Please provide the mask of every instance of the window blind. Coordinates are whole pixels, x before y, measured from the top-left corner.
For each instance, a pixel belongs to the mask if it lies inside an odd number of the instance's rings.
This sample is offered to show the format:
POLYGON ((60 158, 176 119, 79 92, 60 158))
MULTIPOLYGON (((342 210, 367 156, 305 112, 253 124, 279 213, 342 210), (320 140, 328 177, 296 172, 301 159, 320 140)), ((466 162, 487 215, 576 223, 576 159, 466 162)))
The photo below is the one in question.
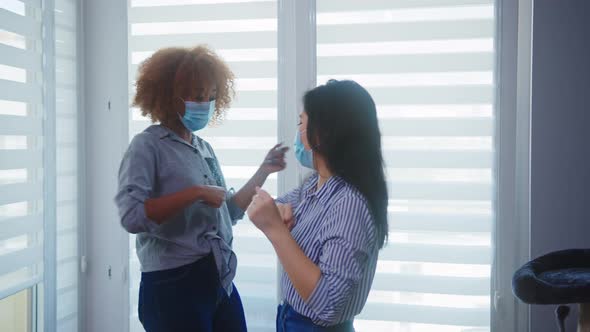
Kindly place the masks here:
MULTIPOLYGON (((201 43, 208 44, 226 60, 236 75, 236 98, 223 123, 203 130, 197 133, 211 144, 219 160, 228 186, 239 189, 256 170, 268 150, 277 142, 277 110, 277 40, 277 1, 227 0, 216 1, 202 0, 131 0, 129 10, 129 45, 130 59, 129 80, 132 84, 136 78, 138 64, 156 50, 167 46, 194 46, 201 43)), ((276 268, 277 261, 271 246, 246 218, 234 227, 234 246, 238 259, 238 268, 235 282, 243 300, 249 331, 274 331, 277 299, 276 268)), ((135 248, 135 238, 130 236, 130 275, 131 331, 141 331, 142 327, 137 318, 137 305, 140 274, 135 248)), ((150 122, 140 116, 139 110, 130 109, 130 138, 148 126, 150 122)), ((277 192, 277 176, 271 176, 264 186, 274 196, 277 192)), ((130 88, 130 98, 134 95, 133 83, 130 88)))
POLYGON ((382 135, 383 152, 387 168, 389 195, 389 245, 380 252, 376 276, 367 304, 355 323, 357 331, 489 331, 490 317, 490 281, 492 212, 493 122, 492 102, 493 82, 494 0, 317 0, 317 58, 318 84, 324 84, 329 78, 355 80, 369 90, 376 102, 382 135))
POLYGON ((44 147, 42 134, 43 122, 43 78, 42 67, 43 63, 42 34, 42 14, 41 1, 30 1, 2 0, 0 4, 0 299, 43 281, 43 185, 44 169, 42 152, 44 147))
POLYGON ((57 174, 56 181, 56 234, 57 257, 56 265, 57 289, 56 293, 57 299, 57 331, 70 332, 78 331, 78 297, 79 293, 78 264, 79 260, 78 241, 79 228, 78 223, 78 215, 80 202, 78 187, 79 179, 78 154, 82 146, 78 138, 78 83, 77 30, 78 0, 55 0, 55 19, 56 111, 56 157, 57 161, 56 170, 57 174))

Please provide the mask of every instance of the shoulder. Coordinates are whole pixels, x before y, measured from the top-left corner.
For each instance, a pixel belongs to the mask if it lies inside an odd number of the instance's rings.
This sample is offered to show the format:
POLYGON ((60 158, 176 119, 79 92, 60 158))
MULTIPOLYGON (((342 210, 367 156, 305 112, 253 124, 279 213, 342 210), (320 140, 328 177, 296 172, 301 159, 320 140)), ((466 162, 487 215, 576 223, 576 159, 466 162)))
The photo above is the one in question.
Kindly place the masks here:
POLYGON ((128 152, 136 153, 147 152, 153 152, 157 150, 160 143, 160 133, 157 132, 157 130, 149 130, 156 126, 152 126, 144 131, 134 136, 130 143, 128 148, 128 152))
POLYGON ((131 145, 152 145, 157 143, 165 133, 165 130, 158 125, 152 125, 141 132, 134 136, 131 142, 131 145))
POLYGON ((331 213, 335 218, 334 222, 338 227, 345 223, 347 228, 368 234, 372 234, 375 232, 375 228, 372 214, 367 200, 364 195, 360 192, 352 185, 341 179, 338 183, 330 204, 331 213))
POLYGON ((344 181, 338 184, 338 187, 332 199, 332 207, 352 213, 356 216, 370 216, 370 211, 368 202, 364 196, 352 185, 344 181))

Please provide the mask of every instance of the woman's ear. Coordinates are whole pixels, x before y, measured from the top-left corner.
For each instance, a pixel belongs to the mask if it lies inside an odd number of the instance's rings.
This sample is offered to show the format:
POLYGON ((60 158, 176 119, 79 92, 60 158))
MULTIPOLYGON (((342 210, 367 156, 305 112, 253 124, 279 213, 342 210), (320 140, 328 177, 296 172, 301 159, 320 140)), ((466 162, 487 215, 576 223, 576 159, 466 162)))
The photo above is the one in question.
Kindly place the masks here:
POLYGON ((312 139, 313 141, 309 143, 313 149, 317 149, 320 145, 320 133, 316 131, 313 138, 312 139))

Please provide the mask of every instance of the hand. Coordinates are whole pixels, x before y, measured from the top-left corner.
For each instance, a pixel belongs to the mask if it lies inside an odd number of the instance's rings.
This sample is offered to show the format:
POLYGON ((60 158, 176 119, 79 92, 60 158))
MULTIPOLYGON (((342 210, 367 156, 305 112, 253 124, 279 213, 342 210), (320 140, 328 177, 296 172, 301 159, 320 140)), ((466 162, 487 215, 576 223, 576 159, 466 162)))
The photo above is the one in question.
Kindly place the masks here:
POLYGON ((283 204, 279 203, 277 204, 276 204, 282 219, 284 225, 291 231, 295 225, 295 219, 294 217, 292 208, 290 204, 283 204))
POLYGON ((247 214, 254 225, 266 234, 279 227, 286 228, 282 220, 279 210, 272 197, 265 191, 256 186, 256 195, 253 197, 252 201, 247 210, 247 214))
POLYGON ((279 143, 272 148, 267 154, 260 168, 267 174, 270 174, 281 171, 286 168, 285 153, 290 149, 287 147, 282 145, 282 143, 279 143))
POLYGON ((226 196, 226 192, 225 188, 216 186, 202 185, 204 186, 198 186, 200 201, 205 204, 215 208, 219 208, 224 203, 226 196))

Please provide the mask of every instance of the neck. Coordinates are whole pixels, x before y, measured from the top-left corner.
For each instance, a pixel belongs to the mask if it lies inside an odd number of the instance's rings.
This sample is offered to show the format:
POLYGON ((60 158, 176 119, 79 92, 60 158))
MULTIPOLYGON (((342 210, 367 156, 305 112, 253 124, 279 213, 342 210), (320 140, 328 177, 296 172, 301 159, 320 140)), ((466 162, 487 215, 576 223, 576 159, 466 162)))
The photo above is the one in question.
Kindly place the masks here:
POLYGON ((314 156, 315 166, 318 173, 318 177, 317 190, 321 189, 321 188, 333 175, 329 168, 328 168, 324 159, 320 156, 316 154, 314 156))
POLYGON ((162 122, 161 124, 165 127, 171 130, 177 135, 184 140, 190 143, 192 139, 192 133, 184 126, 180 120, 175 120, 177 121, 170 121, 162 122))

